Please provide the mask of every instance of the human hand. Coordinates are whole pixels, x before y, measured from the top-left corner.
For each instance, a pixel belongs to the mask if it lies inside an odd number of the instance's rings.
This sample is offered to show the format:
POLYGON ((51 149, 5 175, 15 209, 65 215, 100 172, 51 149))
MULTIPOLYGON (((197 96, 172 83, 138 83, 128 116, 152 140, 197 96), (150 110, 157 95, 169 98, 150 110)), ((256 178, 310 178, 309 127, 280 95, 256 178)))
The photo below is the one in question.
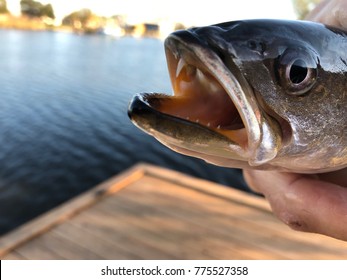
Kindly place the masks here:
POLYGON ((273 211, 277 217, 294 230, 319 233, 347 241, 347 186, 346 182, 347 174, 347 169, 342 170, 322 175, 307 175, 291 173, 285 173, 268 171, 244 170, 244 176, 249 186, 255 191, 264 194, 270 204, 273 211), (341 185, 329 181, 340 181, 341 185))
MULTIPOLYGON (((338 171, 322 174, 307 175, 301 174, 266 171, 244 170, 244 177, 249 186, 255 191, 264 195, 268 200, 275 215, 290 227, 295 230, 318 233, 347 241, 347 168, 338 171)), ((329 25, 338 27, 347 30, 347 0, 324 0, 307 16, 307 20, 316 21, 329 25)))

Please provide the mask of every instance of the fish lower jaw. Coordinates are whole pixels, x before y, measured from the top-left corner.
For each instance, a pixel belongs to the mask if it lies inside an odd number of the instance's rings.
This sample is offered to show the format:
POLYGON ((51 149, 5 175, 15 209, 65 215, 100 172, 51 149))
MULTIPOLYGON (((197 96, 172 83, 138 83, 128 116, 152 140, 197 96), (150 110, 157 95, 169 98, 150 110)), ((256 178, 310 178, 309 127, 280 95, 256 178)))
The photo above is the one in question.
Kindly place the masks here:
MULTIPOLYGON (((244 127, 236 129, 229 129, 224 126, 224 125, 214 121, 205 121, 198 118, 194 118, 187 116, 182 116, 178 114, 177 117, 183 120, 185 120, 189 122, 198 124, 203 126, 210 130, 226 137, 232 142, 236 144, 235 146, 239 146, 243 150, 247 149, 248 143, 248 136, 246 128, 244 127)), ((237 125, 238 128, 241 125, 237 125)))
POLYGON ((223 167, 242 168, 249 168, 249 164, 247 158, 243 157, 249 153, 237 145, 230 145, 225 149, 219 151, 211 151, 208 146, 199 144, 200 145, 189 146, 185 145, 182 141, 177 142, 165 137, 158 137, 158 135, 154 136, 158 141, 172 150, 176 152, 184 155, 202 159, 206 162, 223 167))

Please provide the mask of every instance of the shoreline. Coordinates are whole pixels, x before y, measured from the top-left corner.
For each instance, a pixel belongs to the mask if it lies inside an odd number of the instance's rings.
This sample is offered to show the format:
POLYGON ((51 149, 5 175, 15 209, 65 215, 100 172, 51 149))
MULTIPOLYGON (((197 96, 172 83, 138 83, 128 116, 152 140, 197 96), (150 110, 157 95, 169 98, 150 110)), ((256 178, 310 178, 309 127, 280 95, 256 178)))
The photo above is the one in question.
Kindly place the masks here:
POLYGON ((107 26, 100 25, 88 26, 76 26, 78 27, 63 25, 54 25, 52 19, 48 18, 32 18, 24 16, 16 16, 9 14, 0 14, 0 29, 7 30, 39 31, 59 32, 83 35, 92 35, 97 34, 104 35, 108 35, 119 38, 121 37, 150 38, 160 39, 163 37, 159 30, 155 31, 150 30, 146 30, 143 26, 139 25, 139 28, 134 27, 129 30, 122 30, 119 26, 115 27, 114 32, 106 32, 107 26))
POLYGON ((34 31, 61 31, 59 30, 69 31, 73 32, 72 28, 64 26, 55 26, 51 24, 49 19, 33 18, 22 16, 15 16, 8 14, 3 14, 1 15, 0 16, 0 28, 3 29, 29 30, 34 31))

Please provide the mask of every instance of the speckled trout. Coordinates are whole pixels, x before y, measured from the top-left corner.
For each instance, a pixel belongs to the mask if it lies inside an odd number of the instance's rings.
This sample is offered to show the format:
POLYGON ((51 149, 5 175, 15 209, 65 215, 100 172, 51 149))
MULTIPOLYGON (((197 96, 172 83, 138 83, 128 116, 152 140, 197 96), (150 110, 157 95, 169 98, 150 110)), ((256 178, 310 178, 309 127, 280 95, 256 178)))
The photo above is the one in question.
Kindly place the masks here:
POLYGON ((164 41, 169 73, 173 89, 173 95, 158 93, 145 93, 136 95, 130 103, 128 113, 133 123, 173 150, 183 154, 200 158, 210 163, 227 167, 250 168, 269 170, 279 170, 303 173, 319 173, 341 169, 347 166, 347 34, 341 30, 318 23, 303 21, 266 20, 244 20, 224 23, 174 32, 164 41))

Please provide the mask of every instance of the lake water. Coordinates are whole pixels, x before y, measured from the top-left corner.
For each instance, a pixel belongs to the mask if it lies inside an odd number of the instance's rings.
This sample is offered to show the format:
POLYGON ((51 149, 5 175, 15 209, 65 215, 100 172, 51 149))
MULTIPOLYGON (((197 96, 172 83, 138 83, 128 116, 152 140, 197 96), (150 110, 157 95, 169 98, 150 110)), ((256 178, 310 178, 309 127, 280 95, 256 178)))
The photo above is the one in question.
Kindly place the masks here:
POLYGON ((135 93, 152 91, 163 92, 172 92, 167 71, 162 41, 153 39, 114 38, 103 36, 81 36, 73 34, 0 30, 0 195, 0 235, 17 226, 88 189, 140 161, 152 163, 242 189, 247 189, 238 170, 221 168, 204 163, 203 161, 179 155, 169 150, 133 126, 127 116, 127 104, 135 93))

